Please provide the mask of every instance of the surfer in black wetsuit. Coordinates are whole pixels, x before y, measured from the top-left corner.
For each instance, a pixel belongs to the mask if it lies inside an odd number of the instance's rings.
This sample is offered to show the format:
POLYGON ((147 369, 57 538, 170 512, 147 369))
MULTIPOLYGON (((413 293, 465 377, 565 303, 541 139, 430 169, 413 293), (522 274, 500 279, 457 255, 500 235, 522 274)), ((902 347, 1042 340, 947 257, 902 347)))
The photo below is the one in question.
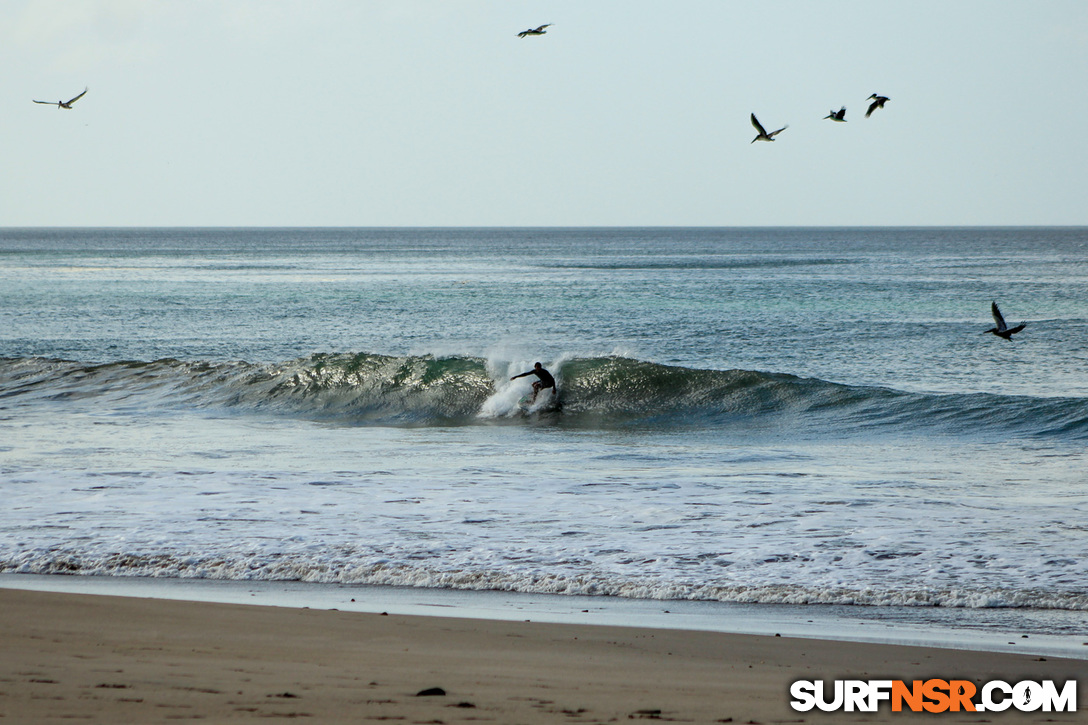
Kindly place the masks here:
POLYGON ((524 373, 510 377, 513 380, 530 375, 536 375, 539 379, 532 383, 533 393, 531 402, 535 401, 538 393, 542 390, 550 388, 556 390, 556 384, 552 375, 544 368, 540 362, 536 362, 533 369, 524 373))

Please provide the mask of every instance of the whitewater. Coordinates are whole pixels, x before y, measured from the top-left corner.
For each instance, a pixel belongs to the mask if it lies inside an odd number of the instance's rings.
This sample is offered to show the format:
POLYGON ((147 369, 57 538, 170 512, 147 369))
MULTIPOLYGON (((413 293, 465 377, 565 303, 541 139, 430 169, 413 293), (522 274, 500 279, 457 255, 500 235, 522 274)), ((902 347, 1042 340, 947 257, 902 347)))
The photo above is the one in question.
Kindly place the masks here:
MULTIPOLYGON (((0 572, 376 585, 773 604, 1082 612, 1088 609, 1088 231, 1081 229, 878 229, 34 230, 0 229, 0 470, 0 572), (530 383, 508 379, 541 361, 559 380, 561 410, 525 413, 516 406, 530 383), (1029 323, 1012 343, 985 334, 995 298, 1012 324, 1029 323)), ((1060 634, 1071 625, 1063 618, 1045 625, 1060 634)))

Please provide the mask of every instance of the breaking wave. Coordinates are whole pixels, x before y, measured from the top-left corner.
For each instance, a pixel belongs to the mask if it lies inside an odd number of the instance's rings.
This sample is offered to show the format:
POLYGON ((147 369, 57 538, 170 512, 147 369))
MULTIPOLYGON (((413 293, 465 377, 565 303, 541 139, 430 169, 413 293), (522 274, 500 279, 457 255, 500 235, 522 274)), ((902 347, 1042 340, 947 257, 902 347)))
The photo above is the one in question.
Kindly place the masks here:
POLYGON ((281 581, 350 585, 374 585, 587 596, 604 596, 657 600, 688 600, 764 604, 942 607, 975 609, 1022 608, 1088 611, 1088 596, 1082 591, 1061 591, 1005 587, 939 586, 895 584, 861 587, 775 583, 703 583, 672 581, 597 572, 581 574, 546 572, 527 573, 492 570, 456 570, 382 562, 317 561, 299 556, 225 558, 163 554, 151 555, 121 554, 99 557, 54 551, 24 554, 10 561, 0 561, 0 573, 151 577, 222 580, 281 581))
MULTIPOLYGON (((931 432, 1053 437, 1088 440, 1088 399, 997 395, 984 393, 944 394, 911 393, 881 387, 853 386, 786 374, 741 370, 694 369, 614 356, 570 359, 552 369, 559 381, 561 412, 543 415, 545 422, 559 426, 591 429, 697 427, 723 427, 750 432, 792 430, 848 432, 857 431, 931 432)), ((356 425, 449 426, 525 420, 515 415, 496 414, 486 403, 510 388, 510 365, 474 357, 394 356, 359 354, 317 354, 279 364, 164 360, 93 364, 41 358, 0 358, 0 406, 8 408, 45 402, 90 399, 119 406, 198 407, 260 412, 356 425)))

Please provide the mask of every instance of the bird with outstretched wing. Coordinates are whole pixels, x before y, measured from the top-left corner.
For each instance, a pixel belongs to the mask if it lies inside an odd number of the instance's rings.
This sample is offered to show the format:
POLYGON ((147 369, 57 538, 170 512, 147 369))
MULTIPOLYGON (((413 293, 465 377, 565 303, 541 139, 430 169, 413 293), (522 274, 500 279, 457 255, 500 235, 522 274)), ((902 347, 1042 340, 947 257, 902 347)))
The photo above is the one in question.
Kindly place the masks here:
POLYGON ((753 143, 758 140, 766 141, 770 142, 775 140, 774 137, 786 129, 788 125, 781 128, 775 131, 768 133, 760 123, 753 112, 751 115, 751 122, 758 132, 758 135, 750 142, 753 143))
POLYGON ((998 307, 995 302, 992 302, 991 309, 992 315, 996 326, 986 331, 1007 340, 1011 340, 1012 335, 1021 331, 1026 327, 1026 323, 1022 323, 1014 328, 1009 328, 998 307))
POLYGON ((36 100, 33 101, 34 103, 48 105, 57 105, 59 110, 60 108, 67 109, 71 109, 73 104, 85 95, 88 89, 86 87, 85 90, 73 98, 67 101, 48 102, 36 100))
POLYGON ((846 110, 845 105, 838 111, 832 110, 828 115, 824 117, 825 121, 827 118, 836 122, 846 122, 845 115, 846 110))
POLYGON ((885 103, 890 100, 888 97, 882 96, 875 93, 866 100, 873 100, 873 102, 868 108, 865 115, 867 119, 875 110, 884 108, 885 103))
POLYGON ((534 29, 528 29, 517 34, 519 38, 523 38, 529 35, 541 35, 546 34, 546 28, 551 26, 552 24, 548 23, 540 26, 534 29))

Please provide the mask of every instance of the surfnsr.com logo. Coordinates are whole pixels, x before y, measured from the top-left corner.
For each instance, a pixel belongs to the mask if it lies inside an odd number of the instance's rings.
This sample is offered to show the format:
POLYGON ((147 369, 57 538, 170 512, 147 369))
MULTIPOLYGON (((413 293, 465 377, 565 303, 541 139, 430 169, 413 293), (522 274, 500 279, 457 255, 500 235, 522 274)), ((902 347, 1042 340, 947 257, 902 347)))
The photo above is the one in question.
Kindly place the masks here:
POLYGON ((910 711, 935 713, 969 711, 1001 712, 1012 708, 1024 712, 1074 712, 1077 708, 1077 681, 1067 680, 1060 686, 1051 680, 1034 681, 1026 680, 1011 684, 1000 680, 989 681, 979 687, 969 680, 957 679, 930 679, 907 682, 900 680, 836 680, 832 682, 801 680, 793 682, 790 688, 791 706, 795 711, 807 712, 815 708, 823 711, 876 712, 884 701, 889 703, 892 712, 910 711))

